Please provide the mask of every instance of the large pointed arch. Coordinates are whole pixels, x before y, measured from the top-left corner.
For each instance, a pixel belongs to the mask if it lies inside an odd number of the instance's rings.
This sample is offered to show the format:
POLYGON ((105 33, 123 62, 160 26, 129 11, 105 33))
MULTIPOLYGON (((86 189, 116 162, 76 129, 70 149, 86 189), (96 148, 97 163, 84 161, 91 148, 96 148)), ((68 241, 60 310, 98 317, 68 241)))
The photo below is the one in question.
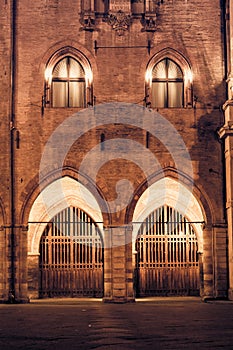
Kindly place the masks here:
POLYGON ((53 182, 45 188, 43 190, 36 199, 33 204, 29 215, 28 246, 28 255, 35 255, 39 254, 39 245, 41 237, 48 222, 57 214, 69 206, 77 207, 89 214, 96 223, 101 232, 103 231, 103 219, 100 207, 91 192, 83 185, 79 182, 67 176, 64 177, 53 182), (60 191, 56 191, 56 187, 62 188, 62 196, 60 191))
POLYGON ((148 216, 153 210, 162 206, 167 205, 174 208, 187 218, 192 224, 196 233, 198 242, 198 248, 199 252, 203 252, 203 225, 206 220, 201 206, 195 196, 190 192, 188 188, 176 180, 169 177, 165 177, 154 183, 148 188, 144 192, 139 199, 136 205, 132 219, 133 223, 133 240, 135 240, 137 236, 138 231, 141 224, 148 216))

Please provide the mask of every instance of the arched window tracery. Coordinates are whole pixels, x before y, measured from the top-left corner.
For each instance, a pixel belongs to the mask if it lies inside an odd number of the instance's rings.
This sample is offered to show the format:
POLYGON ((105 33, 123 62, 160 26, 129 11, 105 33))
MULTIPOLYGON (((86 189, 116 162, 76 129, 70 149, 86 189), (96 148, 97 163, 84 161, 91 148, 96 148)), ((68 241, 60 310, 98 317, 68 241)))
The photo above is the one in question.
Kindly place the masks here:
POLYGON ((193 102, 192 99, 192 78, 193 80, 191 69, 189 64, 184 57, 174 50, 165 49, 154 56, 150 61, 147 67, 145 78, 145 87, 146 105, 153 108, 183 108, 192 107, 193 102))
POLYGON ((43 107, 50 106, 48 107, 83 108, 93 104, 93 95, 92 76, 93 78, 91 67, 88 60, 78 50, 68 47, 61 50, 54 54, 48 63, 45 70, 45 80, 43 102, 43 107))

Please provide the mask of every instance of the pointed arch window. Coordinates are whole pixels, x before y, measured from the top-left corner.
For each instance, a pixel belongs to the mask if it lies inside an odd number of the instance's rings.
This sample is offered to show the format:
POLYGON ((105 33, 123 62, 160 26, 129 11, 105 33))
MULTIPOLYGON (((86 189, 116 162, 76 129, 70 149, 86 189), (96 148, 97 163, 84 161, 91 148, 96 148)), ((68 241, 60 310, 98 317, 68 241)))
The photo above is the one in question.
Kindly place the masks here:
POLYGON ((43 115, 46 107, 84 108, 93 105, 93 76, 91 64, 87 57, 82 54, 82 52, 72 47, 68 46, 69 47, 64 47, 53 54, 50 58, 46 65, 44 73, 44 92, 42 98, 42 115, 43 115))
POLYGON ((190 62, 182 54, 171 48, 165 48, 153 56, 148 63, 145 76, 145 103, 147 107, 158 108, 193 108, 193 74, 190 62))
POLYGON ((150 98, 152 107, 163 108, 170 108, 175 107, 180 108, 184 106, 184 82, 183 73, 179 65, 172 60, 173 59, 165 58, 155 64, 152 70, 151 85, 151 94, 150 98))
POLYGON ((85 72, 81 64, 77 60, 70 56, 66 56, 56 63, 52 72, 52 95, 51 93, 53 107, 85 107, 86 103, 86 98, 85 93, 86 89, 85 76, 85 72))

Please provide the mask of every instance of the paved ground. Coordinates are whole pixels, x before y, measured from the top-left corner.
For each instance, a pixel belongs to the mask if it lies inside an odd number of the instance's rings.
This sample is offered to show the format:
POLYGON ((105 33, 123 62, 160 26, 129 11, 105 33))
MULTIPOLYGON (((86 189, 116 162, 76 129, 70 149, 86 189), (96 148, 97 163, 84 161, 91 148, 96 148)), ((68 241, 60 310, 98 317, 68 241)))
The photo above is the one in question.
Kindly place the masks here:
POLYGON ((23 349, 40 349, 44 350, 51 349, 55 350, 90 349, 104 350, 151 349, 180 349, 233 349, 233 303, 225 301, 203 303, 197 298, 168 298, 142 299, 135 303, 129 304, 103 304, 100 300, 74 299, 58 299, 34 301, 29 304, 15 305, 0 305, 0 350, 23 349))

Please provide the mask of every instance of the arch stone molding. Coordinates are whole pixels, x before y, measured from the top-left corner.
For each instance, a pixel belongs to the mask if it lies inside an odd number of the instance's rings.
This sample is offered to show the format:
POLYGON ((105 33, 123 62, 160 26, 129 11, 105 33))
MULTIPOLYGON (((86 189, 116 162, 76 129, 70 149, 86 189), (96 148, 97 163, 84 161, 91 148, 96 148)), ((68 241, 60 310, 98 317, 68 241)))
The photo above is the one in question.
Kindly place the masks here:
POLYGON ((48 222, 57 214, 68 206, 76 206, 88 213, 97 224, 103 236, 103 217, 99 205, 91 192, 83 185, 79 182, 67 176, 66 176, 56 180, 42 190, 40 194, 38 195, 31 208, 29 216, 28 239, 28 256, 34 256, 39 255, 39 246, 41 237, 48 222), (63 191, 62 195, 56 191, 57 185, 63 191))
POLYGON ((128 208, 126 215, 125 222, 133 222, 133 217, 137 203, 140 198, 143 194, 150 186, 164 178, 169 178, 174 181, 182 183, 183 186, 186 187, 190 194, 193 194, 197 201, 201 209, 204 218, 204 222, 205 226, 212 227, 212 225, 216 220, 214 214, 215 208, 212 207, 211 202, 203 187, 199 184, 193 183, 193 180, 186 174, 181 172, 177 173, 177 169, 171 166, 167 166, 166 163, 163 168, 159 172, 152 174, 148 180, 142 184, 140 186, 135 193, 134 197, 131 203, 128 208))
POLYGON ((88 63, 93 71, 93 75, 96 76, 98 74, 96 60, 94 56, 87 48, 83 46, 80 42, 72 40, 64 40, 66 41, 61 41, 56 43, 47 50, 42 57, 42 59, 40 65, 40 70, 43 74, 48 63, 53 62, 53 65, 56 61, 57 57, 59 57, 59 53, 61 53, 65 50, 72 55, 73 54, 76 58, 78 57, 81 61, 82 64, 88 63))
POLYGON ((83 68, 85 73, 86 91, 86 95, 87 105, 93 105, 92 87, 93 79, 93 74, 90 62, 84 54, 80 51, 70 46, 66 46, 61 48, 55 52, 53 54, 50 58, 46 64, 44 76, 45 76, 44 99, 45 105, 51 103, 50 99, 51 97, 49 91, 51 89, 53 68, 58 61, 69 55, 70 56, 79 61, 83 68))
POLYGON ((193 102, 192 99, 192 87, 193 75, 190 62, 185 57, 185 56, 173 48, 167 47, 158 52, 153 55, 147 65, 146 70, 146 97, 148 94, 148 90, 150 89, 152 82, 151 77, 152 79, 152 72, 154 65, 160 61, 165 58, 168 58, 172 60, 179 65, 183 73, 184 77, 184 106, 187 107, 192 107, 193 102))
MULTIPOLYGON (((87 190, 93 194, 97 191, 102 199, 104 196, 96 184, 92 183, 91 179, 76 169, 69 166, 65 166, 61 169, 55 167, 53 171, 41 175, 42 180, 40 181, 38 175, 31 179, 27 186, 27 192, 24 192, 21 196, 21 201, 24 203, 21 210, 20 218, 20 222, 26 227, 28 226, 29 216, 33 205, 37 198, 43 190, 54 182, 64 177, 70 178, 84 186, 87 190)), ((110 224, 111 219, 108 213, 109 209, 107 205, 107 201, 102 201, 101 205, 102 204, 106 205, 102 208, 102 212, 105 225, 110 224)))
POLYGON ((73 47, 69 46, 64 46, 66 47, 61 47, 60 49, 53 53, 53 54, 49 59, 46 65, 46 70, 52 71, 53 68, 56 63, 61 59, 68 55, 69 55, 74 58, 79 60, 83 67, 86 75, 92 75, 91 69, 91 65, 89 61, 85 55, 79 50, 73 47))
POLYGON ((191 222, 193 222, 194 229, 197 236, 198 244, 198 251, 203 254, 203 225, 205 221, 205 215, 204 215, 201 207, 196 198, 189 190, 189 189, 179 182, 169 177, 164 177, 151 185, 145 190, 141 196, 136 204, 132 220, 133 224, 133 241, 135 241, 137 237, 137 233, 141 224, 139 223, 143 222, 152 211, 164 205, 170 206, 174 208, 187 218, 191 222), (188 203, 186 202, 188 197, 188 203))
POLYGON ((94 76, 97 76, 97 68, 96 61, 94 57, 83 45, 78 42, 69 40, 70 41, 64 41, 57 43, 48 50, 44 55, 41 62, 40 67, 40 71, 43 77, 44 81, 43 109, 47 105, 51 105, 51 94, 52 72, 55 65, 58 61, 68 55, 79 61, 83 68, 85 73, 86 91, 86 98, 87 106, 93 105, 93 82, 94 76))

